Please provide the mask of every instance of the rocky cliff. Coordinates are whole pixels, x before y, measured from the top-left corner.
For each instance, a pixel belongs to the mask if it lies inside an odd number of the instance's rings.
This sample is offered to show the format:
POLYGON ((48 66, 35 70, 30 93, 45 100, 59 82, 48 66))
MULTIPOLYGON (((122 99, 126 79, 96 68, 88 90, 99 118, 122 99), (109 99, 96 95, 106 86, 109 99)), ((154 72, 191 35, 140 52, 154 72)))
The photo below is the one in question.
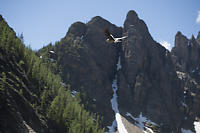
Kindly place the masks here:
POLYGON ((149 33, 146 24, 140 19, 134 11, 130 11, 127 15, 124 25, 123 34, 126 34, 128 36, 127 40, 123 42, 123 50, 122 54, 123 58, 123 68, 120 75, 120 79, 119 100, 121 107, 124 113, 129 112, 137 116, 141 113, 160 125, 162 122, 162 129, 168 132, 172 129, 175 130, 180 125, 182 113, 179 110, 180 106, 180 102, 183 96, 183 89, 178 78, 176 74, 176 70, 171 58, 170 52, 153 40, 153 39, 149 33))
POLYGON ((197 38, 196 38, 192 35, 193 36, 189 39, 180 32, 178 32, 175 37, 175 45, 171 53, 173 61, 176 67, 176 71, 179 78, 182 82, 181 83, 184 89, 184 97, 182 101, 182 103, 184 107, 184 111, 185 117, 187 120, 187 124, 184 125, 189 125, 188 122, 190 122, 190 123, 196 119, 199 119, 200 113, 199 115, 200 105, 200 83, 200 55, 200 44, 199 40, 200 36, 199 32, 197 38))

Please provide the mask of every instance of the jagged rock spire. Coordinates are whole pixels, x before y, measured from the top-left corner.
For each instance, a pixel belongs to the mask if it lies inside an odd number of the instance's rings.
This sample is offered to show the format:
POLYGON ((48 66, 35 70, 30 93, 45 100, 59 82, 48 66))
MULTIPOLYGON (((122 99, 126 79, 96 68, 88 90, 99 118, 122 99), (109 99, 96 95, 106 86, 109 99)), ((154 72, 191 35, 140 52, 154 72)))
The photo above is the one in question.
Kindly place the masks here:
POLYGON ((179 30, 175 36, 175 47, 187 47, 188 43, 188 41, 187 37, 183 35, 179 30))
POLYGON ((193 34, 190 40, 192 41, 196 41, 194 36, 193 34))
POLYGON ((139 18, 138 17, 137 13, 133 10, 130 10, 127 15, 126 18, 125 22, 124 23, 124 27, 126 30, 129 26, 133 25, 133 26, 137 23, 138 23, 139 18))
POLYGON ((147 27, 147 26, 144 21, 139 18, 137 14, 134 10, 130 10, 127 14, 124 24, 124 30, 123 28, 124 33, 128 33, 128 36, 135 36, 137 33, 138 38, 137 36, 138 40, 140 37, 140 40, 144 39, 145 40, 151 41, 152 43, 153 38, 151 36, 147 27))
MULTIPOLYGON (((175 36, 175 42, 174 46, 171 51, 171 54, 177 57, 181 60, 183 61, 181 62, 187 62, 189 54, 188 47, 189 44, 190 46, 190 41, 188 40, 186 36, 184 36, 179 30, 175 36)), ((182 63, 181 68, 179 69, 183 70, 186 70, 186 63, 182 63)))

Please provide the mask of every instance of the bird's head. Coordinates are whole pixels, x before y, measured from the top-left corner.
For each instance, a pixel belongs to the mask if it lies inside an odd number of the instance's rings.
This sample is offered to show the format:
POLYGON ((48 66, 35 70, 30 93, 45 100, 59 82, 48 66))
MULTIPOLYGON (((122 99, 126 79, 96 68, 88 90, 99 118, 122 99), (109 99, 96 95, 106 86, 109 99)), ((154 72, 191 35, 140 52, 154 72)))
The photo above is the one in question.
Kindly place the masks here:
POLYGON ((111 44, 114 43, 114 40, 108 39, 106 39, 106 42, 111 44))

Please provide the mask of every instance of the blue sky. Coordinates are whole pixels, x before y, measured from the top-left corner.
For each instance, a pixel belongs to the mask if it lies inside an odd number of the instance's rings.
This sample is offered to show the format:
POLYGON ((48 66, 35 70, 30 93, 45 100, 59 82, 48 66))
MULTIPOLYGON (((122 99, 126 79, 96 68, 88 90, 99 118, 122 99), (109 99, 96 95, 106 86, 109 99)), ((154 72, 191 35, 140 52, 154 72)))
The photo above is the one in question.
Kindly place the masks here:
POLYGON ((51 42, 59 41, 63 37, 64 37, 70 25, 76 21, 80 21, 85 23, 91 20, 92 17, 97 16, 101 16, 112 23, 118 26, 123 26, 126 15, 129 10, 135 10, 140 18, 144 20, 147 25, 151 35, 157 42, 161 42, 165 45, 174 44, 175 34, 180 31, 190 39, 193 33, 195 38, 200 30, 200 22, 197 22, 198 16, 198 12, 200 15, 200 0, 132 0, 101 0, 97 1, 93 0, 29 0, 1 0, 0 9, 0 13, 14 30, 18 34, 23 33, 24 37, 24 41, 26 45, 30 45, 32 49, 36 50, 43 47, 51 42))

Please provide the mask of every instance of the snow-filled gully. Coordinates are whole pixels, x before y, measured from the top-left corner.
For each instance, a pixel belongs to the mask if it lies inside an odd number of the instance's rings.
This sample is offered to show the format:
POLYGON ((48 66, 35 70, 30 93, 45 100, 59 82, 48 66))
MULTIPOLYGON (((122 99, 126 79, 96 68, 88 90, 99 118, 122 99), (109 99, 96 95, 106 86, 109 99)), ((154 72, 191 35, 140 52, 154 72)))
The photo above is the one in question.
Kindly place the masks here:
POLYGON ((117 132, 115 130, 116 126, 119 132, 120 133, 128 133, 122 121, 120 113, 118 107, 117 96, 118 98, 117 93, 118 88, 117 83, 118 83, 117 78, 117 74, 118 72, 121 68, 121 56, 119 56, 117 66, 117 70, 116 74, 112 83, 113 92, 113 96, 111 100, 111 102, 112 108, 115 114, 115 120, 113 122, 111 126, 108 126, 109 130, 109 133, 113 133, 117 132))

